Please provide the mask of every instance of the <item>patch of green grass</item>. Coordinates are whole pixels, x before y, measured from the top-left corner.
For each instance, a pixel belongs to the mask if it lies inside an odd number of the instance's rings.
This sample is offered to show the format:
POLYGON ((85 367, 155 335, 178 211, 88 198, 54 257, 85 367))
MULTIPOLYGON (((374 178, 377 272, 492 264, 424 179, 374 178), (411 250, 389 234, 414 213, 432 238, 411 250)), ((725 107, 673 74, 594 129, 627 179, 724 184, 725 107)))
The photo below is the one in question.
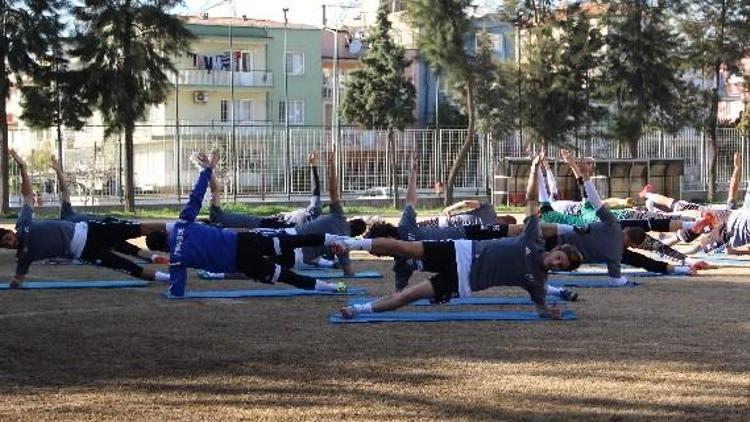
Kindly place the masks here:
MULTIPOLYGON (((142 208, 130 213, 119 210, 104 210, 80 209, 80 212, 96 214, 103 214, 126 219, 175 219, 183 207, 174 205, 160 208, 142 208)), ((272 204, 230 203, 224 203, 221 208, 228 212, 264 216, 273 215, 282 212, 291 211, 300 207, 290 205, 272 204)), ((348 205, 344 202, 344 208, 347 214, 351 216, 357 215, 362 216, 376 215, 384 217, 397 217, 401 215, 403 207, 397 209, 390 206, 348 205)), ((430 207, 426 208, 418 208, 418 212, 423 216, 440 214, 443 208, 430 207)), ((524 212, 523 207, 510 207, 502 206, 497 208, 499 213, 511 214, 524 212)), ((58 211, 45 211, 41 212, 35 212, 35 216, 39 218, 58 218, 58 211)), ((0 215, 1 219, 16 220, 17 212, 0 215)), ((200 216, 208 216, 208 206, 204 206, 201 211, 200 216)), ((324 211, 327 211, 327 203, 324 203, 324 211)))

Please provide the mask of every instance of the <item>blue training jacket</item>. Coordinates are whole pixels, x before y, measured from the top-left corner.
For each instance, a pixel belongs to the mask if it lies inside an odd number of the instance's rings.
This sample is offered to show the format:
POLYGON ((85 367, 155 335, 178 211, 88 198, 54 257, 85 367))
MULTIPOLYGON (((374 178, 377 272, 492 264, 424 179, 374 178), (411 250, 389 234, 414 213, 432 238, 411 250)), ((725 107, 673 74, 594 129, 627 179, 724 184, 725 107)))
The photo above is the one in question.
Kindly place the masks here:
POLYGON ((212 169, 208 168, 202 171, 191 193, 188 203, 179 216, 180 220, 176 222, 168 240, 170 251, 170 282, 169 293, 174 296, 183 296, 187 277, 187 268, 195 268, 204 269, 211 272, 236 272, 237 233, 230 231, 226 231, 204 224, 195 221, 201 207, 209 181, 212 175, 212 169))

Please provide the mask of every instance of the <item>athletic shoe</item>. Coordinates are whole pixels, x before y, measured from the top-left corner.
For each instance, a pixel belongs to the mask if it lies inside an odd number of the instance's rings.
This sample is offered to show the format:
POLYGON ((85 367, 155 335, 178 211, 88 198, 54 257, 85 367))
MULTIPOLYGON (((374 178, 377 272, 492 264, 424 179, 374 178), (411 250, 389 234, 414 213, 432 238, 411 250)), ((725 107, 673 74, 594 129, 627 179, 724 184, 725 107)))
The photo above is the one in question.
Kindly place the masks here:
POLYGON ((158 264, 165 265, 170 263, 169 257, 158 255, 160 256, 155 256, 152 260, 153 263, 158 264))
POLYGON ((645 198, 647 193, 651 193, 653 189, 652 185, 648 184, 647 184, 643 187, 642 191, 639 192, 638 195, 641 198, 645 198))
POLYGON ((560 298, 566 301, 577 301, 578 297, 578 293, 574 291, 572 291, 566 288, 562 288, 559 293, 560 298))
POLYGON ((335 293, 346 293, 348 290, 347 286, 343 282, 339 282, 337 283, 336 284, 335 293))
POLYGON ((225 274, 221 273, 213 273, 206 270, 199 270, 198 269, 197 274, 201 279, 210 280, 223 279, 225 274))

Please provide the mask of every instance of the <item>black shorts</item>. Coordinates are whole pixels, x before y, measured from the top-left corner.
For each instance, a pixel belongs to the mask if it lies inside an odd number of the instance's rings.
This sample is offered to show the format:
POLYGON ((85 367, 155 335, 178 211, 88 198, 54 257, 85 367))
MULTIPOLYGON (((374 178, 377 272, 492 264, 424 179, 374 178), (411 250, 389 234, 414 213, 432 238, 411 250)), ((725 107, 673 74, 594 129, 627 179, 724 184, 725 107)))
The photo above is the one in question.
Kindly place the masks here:
POLYGON ((449 301, 452 297, 456 297, 458 293, 458 278, 456 261, 455 247, 453 241, 423 241, 424 255, 422 261, 424 265, 423 271, 435 273, 430 279, 434 292, 433 302, 442 303, 449 301))

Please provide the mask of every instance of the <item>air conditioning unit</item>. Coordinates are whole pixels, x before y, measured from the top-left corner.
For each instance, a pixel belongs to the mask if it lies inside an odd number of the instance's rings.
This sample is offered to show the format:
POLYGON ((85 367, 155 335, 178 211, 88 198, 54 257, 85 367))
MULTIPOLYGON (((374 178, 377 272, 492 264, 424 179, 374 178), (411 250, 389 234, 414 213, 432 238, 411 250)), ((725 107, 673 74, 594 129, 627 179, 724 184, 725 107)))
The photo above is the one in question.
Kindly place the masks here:
POLYGON ((203 91, 194 91, 193 96, 194 102, 204 104, 208 102, 208 97, 207 92, 203 91))

